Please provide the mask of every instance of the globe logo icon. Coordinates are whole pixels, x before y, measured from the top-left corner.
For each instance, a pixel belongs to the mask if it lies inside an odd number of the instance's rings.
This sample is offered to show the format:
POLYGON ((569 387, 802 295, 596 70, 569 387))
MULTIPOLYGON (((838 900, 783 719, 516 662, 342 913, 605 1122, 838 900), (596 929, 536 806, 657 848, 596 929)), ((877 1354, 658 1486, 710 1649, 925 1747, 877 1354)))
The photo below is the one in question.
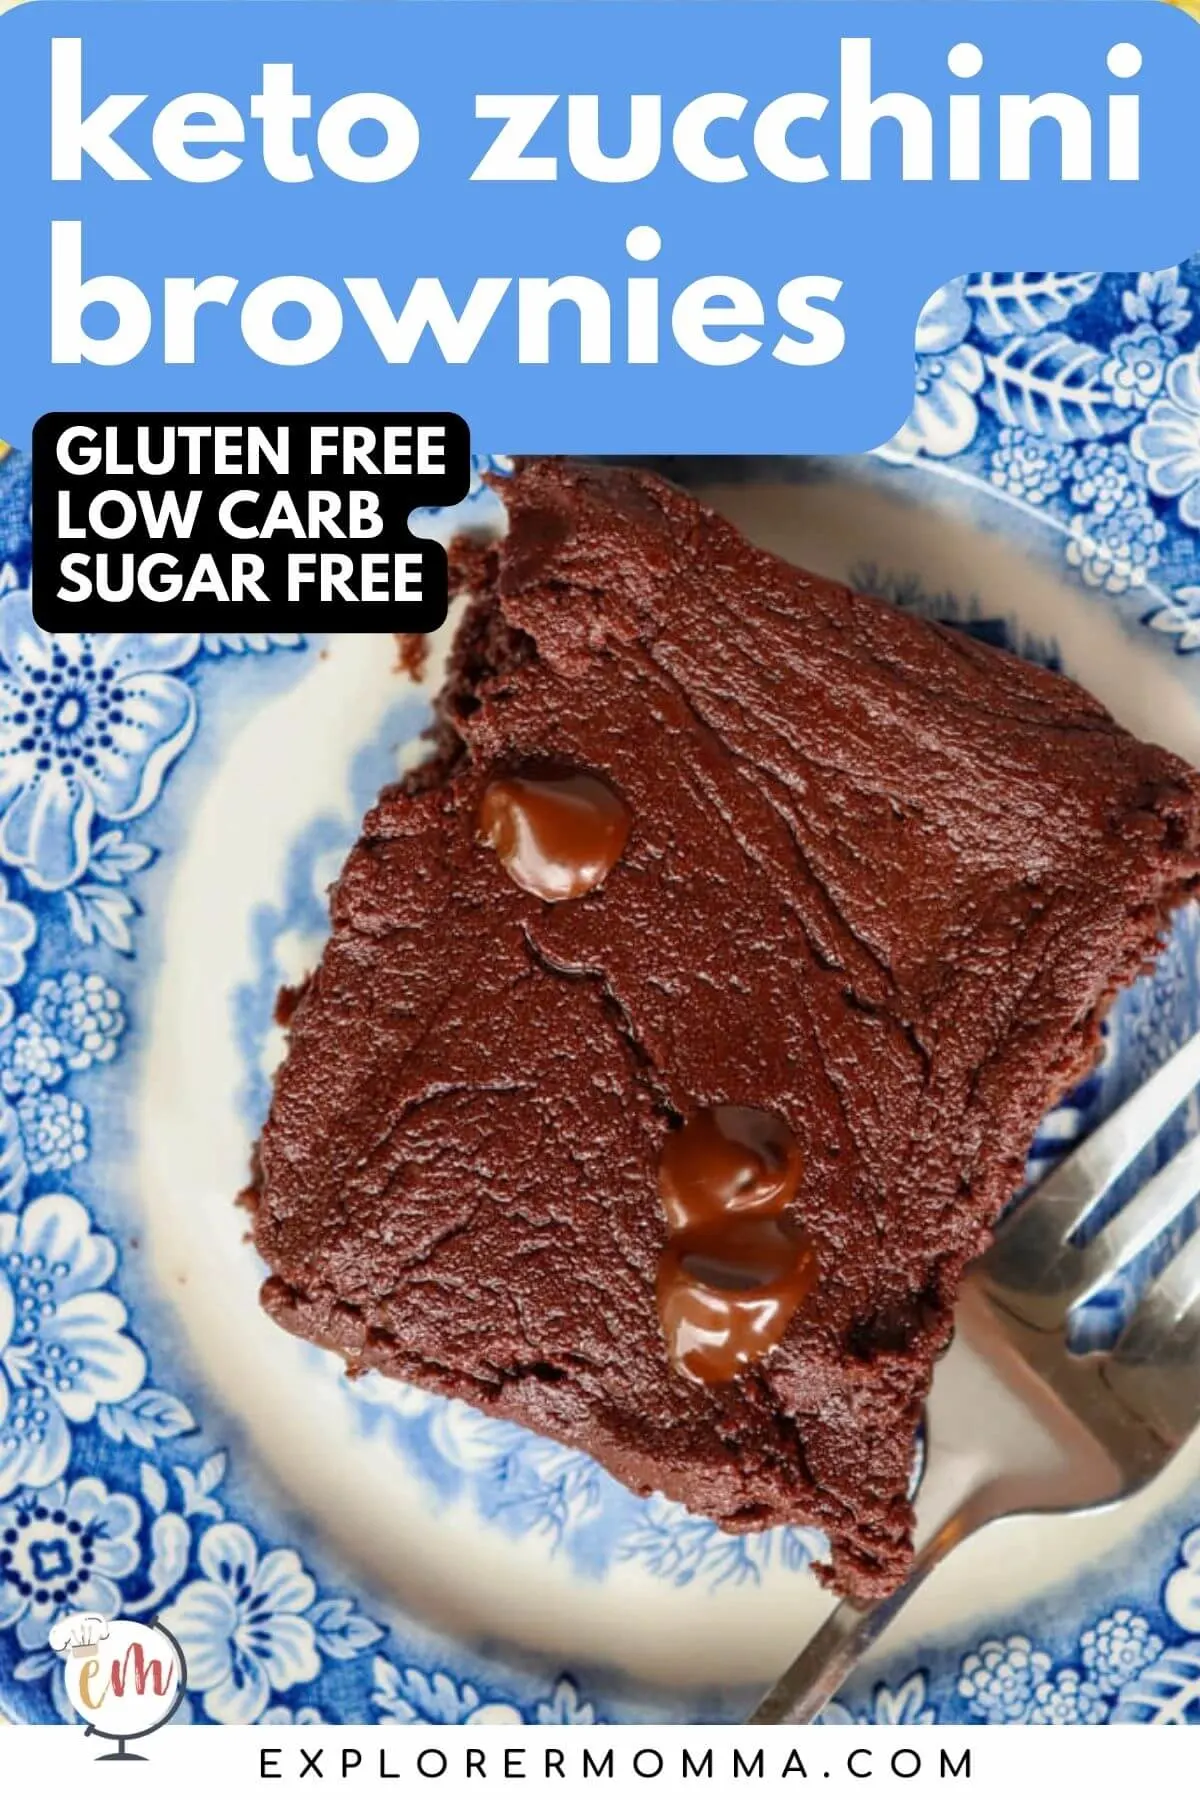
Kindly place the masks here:
POLYGON ((117 1749, 102 1754, 97 1760, 146 1760, 137 1752, 126 1749, 129 1742, 145 1738, 168 1722, 182 1702, 186 1686, 186 1664, 181 1647, 171 1633, 157 1621, 105 1620, 96 1614, 75 1614, 58 1621, 50 1634, 51 1647, 63 1655, 66 1692, 72 1705, 87 1726, 87 1734, 115 1743, 117 1749))

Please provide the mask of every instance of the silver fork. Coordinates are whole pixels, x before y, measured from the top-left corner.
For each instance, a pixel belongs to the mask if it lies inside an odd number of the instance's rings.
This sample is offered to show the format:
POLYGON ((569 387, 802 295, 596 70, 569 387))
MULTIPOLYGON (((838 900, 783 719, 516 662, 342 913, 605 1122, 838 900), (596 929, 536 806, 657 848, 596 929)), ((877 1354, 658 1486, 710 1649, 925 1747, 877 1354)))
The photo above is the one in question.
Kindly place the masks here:
POLYGON ((1192 1234, 1145 1290, 1112 1350, 1078 1355, 1067 1347, 1069 1315, 1166 1233, 1200 1192, 1200 1138, 1193 1138, 1083 1247, 1072 1242, 1112 1186, 1200 1083, 1200 1037, 1198 1033, 1004 1219, 989 1250, 971 1271, 956 1313, 955 1339, 935 1373, 926 1415, 926 1462, 917 1499, 916 1560, 902 1589, 873 1605, 840 1602, 747 1722, 761 1724, 810 1721, 834 1694, 925 1579, 959 1543, 996 1520, 1016 1514, 1099 1510, 1132 1495, 1163 1469, 1200 1420, 1200 1231, 1192 1234))

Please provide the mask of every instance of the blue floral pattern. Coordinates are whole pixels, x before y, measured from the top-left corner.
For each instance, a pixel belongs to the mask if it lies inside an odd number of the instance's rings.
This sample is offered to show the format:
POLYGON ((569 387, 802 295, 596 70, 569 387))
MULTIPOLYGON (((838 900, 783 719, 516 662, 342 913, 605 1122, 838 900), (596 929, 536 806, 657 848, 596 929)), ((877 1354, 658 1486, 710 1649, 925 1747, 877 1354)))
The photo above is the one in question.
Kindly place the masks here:
POLYGON ((965 296, 966 278, 961 278, 937 292, 921 311, 916 332, 915 399, 912 416, 895 439, 893 449, 901 455, 920 451, 943 459, 963 452, 976 435, 979 416, 976 397, 984 382, 984 364, 979 347, 967 341, 972 325, 972 310, 965 296))
MULTIPOLYGON (((275 1723, 436 1715, 431 1695, 448 1677, 369 1656, 387 1635, 353 1598, 324 1591, 293 1547, 264 1544, 243 1521, 226 1516, 227 1454, 204 1445, 188 1404, 150 1381, 149 1360, 117 1292, 120 1259, 113 1239, 62 1184, 90 1156, 92 1120, 74 1083, 121 1054, 127 1002, 108 958, 132 956, 139 905, 133 890, 156 851, 126 829, 149 815, 198 724, 196 677, 206 660, 251 658, 304 648, 297 634, 83 635, 54 641, 36 627, 21 576, 28 563, 28 468, 13 454, 0 465, 0 514, 10 535, 0 576, 0 1696, 6 1709, 34 1719, 72 1718, 49 1628, 63 1610, 164 1617, 186 1647, 191 1677, 183 1720, 275 1723), (339 1678, 340 1703, 324 1709, 313 1701, 329 1671, 354 1668, 359 1679, 339 1678)), ((483 1718, 592 1716, 565 1677, 541 1693, 532 1681, 521 1712, 510 1698, 459 1683, 456 1708, 483 1718)))
POLYGON ((535 1533, 552 1555, 564 1557, 580 1574, 596 1578, 619 1564, 633 1565, 674 1587, 700 1586, 714 1591, 727 1585, 758 1584, 772 1566, 805 1569, 825 1551, 821 1533, 799 1527, 735 1537, 659 1496, 638 1501, 589 1458, 502 1420, 491 1419, 464 1405, 370 1375, 354 1382, 326 1367, 320 1373, 336 1379, 360 1429, 372 1435, 383 1434, 439 1498, 469 1494, 480 1518, 512 1537, 535 1533))
POLYGON ((1157 1659, 1163 1649, 1163 1640, 1151 1627, 1148 1620, 1128 1607, 1120 1607, 1083 1632, 1080 1641, 1081 1660, 1084 1668, 1099 1693, 1113 1696, 1157 1659))
POLYGON ((400 1669, 383 1657, 376 1657, 373 1667, 374 1686, 371 1697, 376 1723, 431 1723, 483 1725, 530 1723, 552 1725, 597 1723, 597 1714, 593 1705, 580 1699, 574 1683, 565 1677, 557 1681, 550 1696, 523 1708, 507 1700, 485 1697, 473 1683, 457 1681, 443 1670, 430 1674, 414 1666, 400 1669))
POLYGON ((197 639, 184 635, 96 634, 50 636, 35 627, 29 595, 18 589, 0 600, 0 857, 19 868, 34 887, 55 891, 74 885, 87 869, 96 821, 128 821, 145 812, 156 799, 167 771, 188 742, 196 725, 194 692, 170 672, 194 658, 197 639))
POLYGON ((1018 426, 1005 426, 1000 429, 997 443, 991 454, 990 473, 993 484, 1011 497, 1039 506, 1058 493, 1074 472, 1075 454, 1070 446, 1044 442, 1018 426))
POLYGON ((1177 348, 1176 340, 1145 321, 1129 332, 1120 334, 1112 340, 1109 357, 1101 372, 1101 377, 1108 385, 1118 406, 1142 410, 1161 389, 1167 365, 1177 348))
POLYGON ((949 1722, 1054 1724, 1147 1723, 1200 1723, 1200 1637, 1193 1635, 1200 1626, 1200 1530, 1185 1535, 1174 1567, 1144 1610, 1123 1603, 1100 1617, 1073 1640, 1066 1637, 1060 1658, 1022 1634, 984 1640, 944 1672, 954 1689, 938 1706, 931 1703, 939 1687, 939 1675, 926 1668, 909 1672, 895 1687, 879 1686, 858 1704, 841 1702, 824 1710, 823 1722, 852 1723, 949 1722), (907 1716, 896 1716, 900 1704, 907 1716))
POLYGON ((1025 1636, 1015 1635, 1005 1640, 987 1640, 963 1660, 957 1691, 981 1718, 991 1723, 1010 1722, 1024 1718, 1032 1706, 1034 1696, 1050 1668, 1050 1657, 1034 1647, 1025 1636))
MULTIPOLYGON (((184 1716, 199 1722, 579 1722, 637 1714, 627 1699, 602 1699, 569 1673, 502 1666, 373 1616, 370 1601, 330 1585, 316 1555, 275 1537, 161 1353, 140 1334, 114 1222, 90 1185, 96 1141, 108 1127, 89 1084, 123 1055, 138 1002, 135 956, 146 874, 171 842, 155 833, 160 801, 197 733, 205 695, 252 664, 305 652, 295 634, 87 635, 53 642, 33 624, 28 595, 28 462, 14 453, 0 462, 0 1697, 6 1710, 41 1721, 70 1716, 48 1630, 64 1609, 165 1617, 188 1650, 191 1686, 184 1716)), ((1200 263, 1133 277, 1054 272, 973 274, 947 285, 921 312, 912 417, 882 455, 890 463, 939 465, 1054 524, 1062 565, 1098 603, 1178 656, 1200 651, 1200 346, 1200 263)), ((1200 1720, 1200 1527, 1182 1511, 1133 1580, 1109 1566, 1053 1617, 992 1621, 973 1646, 947 1648, 838 1698, 829 1722, 1200 1720)), ((350 1396, 364 1430, 385 1432, 447 1499, 465 1494, 489 1530, 538 1535, 584 1578, 600 1580, 623 1563, 669 1586, 757 1582, 771 1564, 802 1568, 819 1546, 811 1532, 732 1540, 660 1500, 634 1501, 583 1458, 419 1394, 365 1382, 350 1396)), ((1120 1047, 1041 1130, 1033 1174, 1122 1096, 1200 1016, 1194 927, 1113 1016, 1120 1047)), ((896 600, 953 616, 958 603, 893 587, 896 600)), ((1004 628, 967 612, 962 622, 999 642, 1004 628)), ((1054 646, 1024 641, 1011 647, 1053 662, 1054 646)), ((507 465, 481 458, 476 477, 507 465)))
POLYGON ((321 1664, 314 1625, 309 1613, 317 1598, 316 1585, 293 1549, 275 1549, 262 1556, 246 1527, 232 1523, 213 1524, 201 1536, 197 1554, 202 1577, 186 1585, 161 1617, 185 1650, 191 1690, 201 1693, 206 1714, 220 1724, 252 1723, 263 1713, 272 1692, 286 1692, 317 1677, 321 1664))
POLYGON ((1060 527, 1063 559, 1085 586, 1129 609, 1131 621, 1163 633, 1181 656, 1200 651, 1200 597, 1194 543, 1187 534, 1200 529, 1200 351, 1196 302, 1197 263, 1129 277, 1085 273, 976 273, 949 283, 925 305, 918 325, 914 408, 908 422, 880 455, 895 463, 954 462, 957 469, 1040 511, 1060 527))
POLYGON ((111 1619, 121 1606, 120 1580, 134 1572, 140 1560, 139 1531, 141 1516, 138 1501, 124 1493, 110 1493, 103 1481, 84 1477, 67 1485, 61 1481, 20 1492, 0 1513, 0 1627, 14 1627, 18 1643, 26 1650, 43 1649, 52 1624, 61 1611, 93 1611, 111 1619))
POLYGON ((58 1480, 70 1459, 72 1427, 92 1421, 99 1405, 127 1400, 142 1384, 147 1366, 143 1350, 126 1331, 126 1306, 108 1289, 117 1261, 111 1240, 91 1230, 88 1214, 78 1200, 64 1194, 43 1194, 19 1212, 0 1213, 0 1495, 24 1484, 35 1487, 58 1480))
POLYGON ((1200 529, 1200 352, 1173 360, 1165 374, 1166 396, 1153 402, 1134 434, 1134 451, 1146 463, 1148 483, 1155 494, 1178 499, 1180 521, 1193 529, 1200 529))

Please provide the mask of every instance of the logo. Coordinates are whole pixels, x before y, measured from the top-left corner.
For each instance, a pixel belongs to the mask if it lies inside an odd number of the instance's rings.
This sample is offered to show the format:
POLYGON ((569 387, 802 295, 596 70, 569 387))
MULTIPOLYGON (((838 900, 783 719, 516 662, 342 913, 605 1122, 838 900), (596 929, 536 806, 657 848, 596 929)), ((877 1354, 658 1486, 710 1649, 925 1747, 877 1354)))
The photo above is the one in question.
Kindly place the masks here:
POLYGON ((86 1722, 87 1733, 114 1742, 118 1747, 96 1760, 146 1760, 125 1747, 129 1741, 146 1737, 167 1723, 181 1704, 186 1686, 186 1665, 182 1649, 172 1634, 156 1621, 144 1623, 80 1613, 58 1620, 50 1635, 50 1646, 64 1656, 66 1692, 74 1708, 86 1722))

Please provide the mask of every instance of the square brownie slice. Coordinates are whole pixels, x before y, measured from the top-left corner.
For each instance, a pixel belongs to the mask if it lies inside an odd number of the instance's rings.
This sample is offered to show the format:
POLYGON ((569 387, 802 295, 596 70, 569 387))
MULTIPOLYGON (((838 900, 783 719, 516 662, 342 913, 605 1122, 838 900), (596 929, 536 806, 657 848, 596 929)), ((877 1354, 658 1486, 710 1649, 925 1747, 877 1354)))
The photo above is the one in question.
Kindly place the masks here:
MULTIPOLYGON (((1017 1183, 1037 1120, 1095 1060, 1105 1006, 1153 957, 1163 925, 1200 877, 1200 778, 1172 755, 1134 739, 1072 682, 799 570, 758 549, 696 500, 649 473, 530 460, 503 489, 511 525, 501 546, 470 558, 476 594, 458 633, 431 763, 379 799, 332 895, 332 939, 295 1010, 251 1191, 257 1246, 271 1268, 262 1303, 283 1326, 366 1366, 469 1402, 592 1454, 632 1489, 661 1491, 735 1532, 803 1521, 829 1534, 832 1583, 862 1598, 898 1584, 911 1558, 910 1468, 916 1428, 962 1275, 1017 1183), (768 1229, 794 1246, 804 1278, 733 1372, 683 1356, 662 1285, 680 1220, 665 1173, 694 1121, 734 1117, 747 1108, 783 1134, 750 1171, 777 1175, 768 1229), (513 793, 543 778, 603 792, 614 832, 588 877, 544 899, 520 855, 550 842, 563 819, 513 811, 513 793)), ((584 866, 573 852, 542 858, 552 884, 584 866)))

